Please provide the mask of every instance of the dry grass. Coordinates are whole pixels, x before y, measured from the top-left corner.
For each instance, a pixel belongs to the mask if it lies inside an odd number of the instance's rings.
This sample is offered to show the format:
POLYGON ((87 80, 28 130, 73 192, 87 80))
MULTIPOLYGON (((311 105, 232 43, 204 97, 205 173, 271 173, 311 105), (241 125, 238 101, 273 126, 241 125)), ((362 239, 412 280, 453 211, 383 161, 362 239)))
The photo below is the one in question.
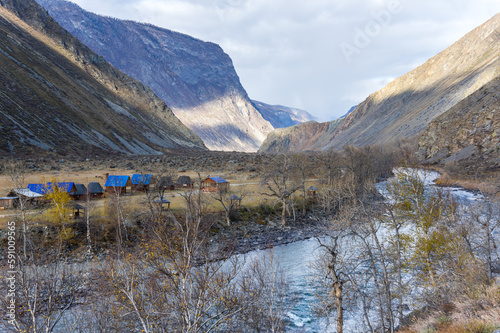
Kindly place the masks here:
POLYGON ((435 166, 421 166, 424 168, 436 171, 442 175, 436 180, 436 184, 442 186, 456 186, 461 187, 468 190, 476 191, 480 191, 486 194, 497 195, 499 191, 500 187, 498 180, 500 178, 500 174, 496 173, 487 174, 483 174, 479 176, 473 176, 462 174, 451 174, 443 168, 435 166))
POLYGON ((443 307, 435 311, 426 317, 419 320, 414 324, 407 328, 402 329, 400 333, 492 333, 500 328, 500 285, 496 284, 488 287, 477 293, 473 298, 465 299, 444 305, 443 307))
POLYGON ((498 185, 494 179, 469 179, 463 178, 463 179, 451 177, 446 173, 443 173, 436 181, 436 185, 447 186, 458 186, 464 188, 468 190, 479 191, 486 194, 497 194, 498 190, 498 185))
MULTIPOLYGON (((260 179, 255 177, 251 172, 239 172, 221 173, 223 172, 200 173, 200 177, 203 179, 209 176, 219 176, 227 180, 231 183, 230 192, 243 197, 242 206, 249 208, 255 208, 261 205, 273 205, 276 200, 262 194, 266 190, 260 184, 260 179)), ((63 166, 62 170, 52 171, 41 171, 30 173, 26 180, 26 185, 29 183, 39 183, 55 179, 61 182, 70 182, 81 183, 86 185, 90 182, 98 182, 104 186, 106 173, 118 175, 131 175, 140 171, 121 168, 86 170, 77 171, 73 168, 63 166)), ((135 207, 138 213, 147 209, 147 202, 145 194, 141 193, 133 193, 135 194, 123 196, 122 200, 125 202, 128 207, 135 207)), ((166 191, 165 196, 171 203, 171 209, 175 212, 181 212, 185 202, 182 196, 184 190, 166 191)), ((12 183, 8 176, 4 174, 0 174, 0 197, 5 196, 13 187, 12 183)), ((0 213, 0 228, 6 228, 7 222, 15 218, 16 210, 2 210, 0 213)), ((208 193, 204 195, 208 203, 208 210, 215 212, 221 212, 223 209, 220 203, 210 198, 211 194, 208 193)), ((97 208, 94 214, 100 218, 106 218, 106 213, 104 208, 108 199, 105 198, 96 200, 97 208)), ((185 175, 189 176, 194 180, 198 178, 198 173, 189 169, 188 171, 179 173, 178 176, 185 175)), ((318 186, 317 182, 311 181, 306 184, 306 188, 312 185, 318 186)), ((300 194, 297 192, 297 199, 300 199, 300 194)))

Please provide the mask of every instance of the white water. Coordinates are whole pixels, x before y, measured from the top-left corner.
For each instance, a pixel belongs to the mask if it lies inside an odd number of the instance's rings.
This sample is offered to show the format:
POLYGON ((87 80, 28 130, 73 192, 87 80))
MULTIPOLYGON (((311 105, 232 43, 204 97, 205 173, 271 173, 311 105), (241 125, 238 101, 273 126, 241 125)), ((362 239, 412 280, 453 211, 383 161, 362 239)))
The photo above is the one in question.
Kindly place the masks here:
MULTIPOLYGON (((291 285, 291 290, 297 297, 297 302, 293 309, 287 314, 288 319, 290 323, 287 328, 287 332, 335 332, 335 321, 331 322, 328 329, 324 320, 320 320, 314 316, 311 306, 315 301, 313 288, 311 285, 311 281, 313 273, 311 266, 319 252, 319 247, 318 242, 314 239, 310 239, 290 244, 278 246, 274 248, 274 253, 277 257, 280 265, 288 278, 291 285)), ((475 193, 455 187, 445 189, 452 193, 462 204, 469 204, 475 201, 484 199, 481 194, 475 193)), ((345 319, 345 332, 361 332, 362 328, 361 324, 362 318, 358 315, 354 315, 347 313, 345 319)), ((419 171, 419 175, 428 189, 436 186, 434 183, 439 176, 438 172, 419 171)), ((377 184, 378 189, 383 195, 387 194, 386 189, 386 182, 377 184)), ((257 254, 263 251, 256 251, 252 254, 257 254)))

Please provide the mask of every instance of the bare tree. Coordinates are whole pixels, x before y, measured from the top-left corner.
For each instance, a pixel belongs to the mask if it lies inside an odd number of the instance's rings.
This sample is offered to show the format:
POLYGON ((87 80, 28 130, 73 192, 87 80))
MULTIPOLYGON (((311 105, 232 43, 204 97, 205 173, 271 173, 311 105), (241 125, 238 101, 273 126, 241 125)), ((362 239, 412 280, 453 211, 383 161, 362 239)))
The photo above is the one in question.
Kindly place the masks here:
POLYGON ((318 156, 319 164, 319 168, 323 185, 323 189, 321 192, 322 199, 325 210, 327 214, 331 213, 335 205, 334 203, 335 197, 339 192, 339 179, 342 175, 341 158, 340 154, 335 151, 331 150, 329 151, 320 153, 318 156))
POLYGON ((93 251, 92 244, 91 230, 93 219, 93 214, 96 209, 97 209, 97 205, 95 201, 91 200, 91 196, 88 192, 85 199, 84 207, 84 211, 85 217, 84 215, 86 226, 86 232, 87 254, 91 255, 93 251))
MULTIPOLYGON (((42 259, 39 255, 32 253, 28 261, 24 261, 19 257, 18 262, 15 282, 16 288, 16 317, 13 325, 0 321, 6 332, 20 332, 47 333, 54 332, 64 316, 75 303, 79 297, 85 282, 80 272, 76 272, 67 265, 58 260, 54 260, 57 256, 42 259)), ((2 288, 2 303, 9 299, 4 294, 9 288, 2 288)))
POLYGON ((163 212, 163 203, 166 196, 165 193, 169 190, 175 187, 174 178, 178 177, 177 176, 177 171, 169 167, 161 166, 156 171, 152 176, 152 181, 154 180, 155 183, 153 187, 145 190, 147 203, 150 209, 152 219, 154 220, 159 218, 163 212))
POLYGON ((286 216, 287 204, 290 197, 299 187, 291 184, 291 179, 294 167, 289 155, 284 154, 276 157, 276 159, 271 166, 264 171, 261 184, 266 187, 268 192, 262 193, 264 195, 277 198, 281 203, 282 207, 281 222, 282 226, 286 226, 286 216))
POLYGON ((9 160, 3 164, 3 168, 6 173, 10 179, 12 184, 14 188, 18 193, 18 197, 17 210, 19 212, 21 220, 23 233, 23 256, 24 260, 27 260, 27 234, 29 226, 29 222, 32 220, 28 216, 28 211, 30 207, 29 200, 28 196, 23 195, 22 190, 24 187, 26 182, 26 178, 29 173, 26 164, 18 161, 13 160, 9 160))
POLYGON ((212 199, 220 203, 223 208, 225 215, 226 222, 227 226, 231 226, 231 217, 236 207, 238 207, 243 199, 244 199, 245 195, 244 189, 240 188, 240 192, 228 191, 230 192, 217 190, 211 194, 212 199))
POLYGON ((247 332, 286 332, 285 320, 286 313, 293 308, 295 301, 289 290, 289 284, 285 273, 280 267, 279 260, 276 256, 272 248, 250 262, 247 269, 243 271, 239 280, 239 286, 241 289, 244 309, 239 316, 242 318, 242 327, 247 332))
POLYGON ((323 255, 317 268, 319 272, 325 271, 321 287, 317 295, 320 302, 318 306, 316 306, 315 311, 319 316, 326 317, 328 322, 329 318, 332 313, 336 313, 336 332, 342 333, 344 326, 344 286, 349 280, 346 270, 348 269, 345 264, 341 246, 342 235, 338 234, 330 238, 327 243, 318 239, 320 246, 324 251, 323 255))
POLYGON ((310 159, 311 157, 304 154, 295 154, 291 156, 292 162, 295 166, 294 171, 295 171, 293 177, 297 187, 302 193, 302 215, 305 216, 306 214, 307 197, 306 192, 306 183, 310 177, 314 174, 314 169, 311 163, 310 159))
POLYGON ((124 211, 124 200, 122 191, 120 187, 114 186, 111 191, 107 192, 107 208, 107 214, 116 220, 116 239, 118 245, 123 245, 124 240, 128 240, 128 233, 124 211))

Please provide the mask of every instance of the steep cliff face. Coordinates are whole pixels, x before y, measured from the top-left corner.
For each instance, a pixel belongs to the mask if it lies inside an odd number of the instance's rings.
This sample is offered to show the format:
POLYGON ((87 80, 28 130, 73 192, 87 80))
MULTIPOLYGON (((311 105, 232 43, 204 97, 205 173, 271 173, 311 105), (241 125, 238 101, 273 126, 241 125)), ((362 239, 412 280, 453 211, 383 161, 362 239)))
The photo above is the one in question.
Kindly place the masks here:
POLYGON ((51 152, 82 155, 93 153, 159 154, 167 148, 182 149, 206 149, 199 137, 182 124, 167 106, 146 86, 118 71, 59 26, 36 1, 0 0, 0 88, 0 152, 13 154, 51 152))
POLYGON ((322 142, 315 142, 304 149, 321 149, 340 148, 347 144, 358 145, 367 145, 387 142, 396 139, 408 138, 423 132, 431 121, 457 104, 500 75, 500 13, 490 20, 472 31, 445 50, 414 70, 393 81, 382 89, 371 95, 351 112, 334 132, 319 136, 322 142))
POLYGON ((290 127, 301 123, 305 123, 316 119, 310 114, 304 110, 278 105, 271 105, 261 102, 253 100, 253 104, 265 120, 269 121, 273 127, 277 129, 282 128, 290 127))
POLYGON ((468 165, 472 166, 470 172, 475 172, 479 169, 491 169, 500 167, 500 78, 498 77, 431 122, 429 126, 424 132, 419 143, 421 156, 429 163, 440 163, 444 165, 451 163, 457 163, 466 167, 468 165))
POLYGON ((253 106, 241 84, 228 55, 216 44, 204 42, 186 35, 149 25, 99 16, 85 11, 73 3, 59 0, 38 0, 63 27, 116 67, 136 79, 146 84, 171 107, 175 114, 204 141, 208 149, 221 150, 256 151, 266 136, 273 128, 253 106))

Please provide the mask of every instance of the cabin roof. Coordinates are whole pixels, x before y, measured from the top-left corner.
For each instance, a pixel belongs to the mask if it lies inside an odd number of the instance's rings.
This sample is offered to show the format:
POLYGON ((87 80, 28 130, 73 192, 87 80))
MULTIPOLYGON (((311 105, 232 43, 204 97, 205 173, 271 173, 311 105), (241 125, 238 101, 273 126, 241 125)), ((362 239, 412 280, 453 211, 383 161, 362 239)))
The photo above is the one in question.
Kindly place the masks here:
POLYGON ((181 176, 177 179, 176 183, 179 184, 193 184, 193 182, 189 176, 187 176, 183 175, 185 176, 181 176))
POLYGON ((131 179, 133 184, 136 185, 149 185, 152 177, 152 174, 133 174, 132 179, 131 179))
POLYGON ((157 187, 159 188, 173 186, 175 185, 171 177, 167 176, 160 178, 157 183, 157 187))
POLYGON ((100 183, 96 182, 90 182, 88 185, 88 192, 93 194, 104 193, 104 190, 100 183))
POLYGON ((32 191, 28 188, 16 188, 18 189, 13 189, 9 194, 10 197, 13 194, 22 196, 30 198, 44 197, 40 194, 32 191))
POLYGON ((58 182, 54 184, 51 182, 49 182, 45 184, 28 184, 28 189, 36 193, 42 194, 46 194, 52 192, 55 185, 59 190, 60 191, 68 193, 75 192, 76 190, 75 184, 72 182, 58 182))
POLYGON ((107 187, 126 187, 128 184, 130 180, 130 177, 125 175, 109 175, 107 179, 105 185, 107 187))
POLYGON ((211 177, 207 178, 210 179, 216 182, 217 183, 226 183, 228 182, 224 179, 218 176, 213 176, 215 177, 211 177))
POLYGON ((75 184, 76 190, 75 195, 86 195, 87 193, 87 189, 84 184, 75 184))

